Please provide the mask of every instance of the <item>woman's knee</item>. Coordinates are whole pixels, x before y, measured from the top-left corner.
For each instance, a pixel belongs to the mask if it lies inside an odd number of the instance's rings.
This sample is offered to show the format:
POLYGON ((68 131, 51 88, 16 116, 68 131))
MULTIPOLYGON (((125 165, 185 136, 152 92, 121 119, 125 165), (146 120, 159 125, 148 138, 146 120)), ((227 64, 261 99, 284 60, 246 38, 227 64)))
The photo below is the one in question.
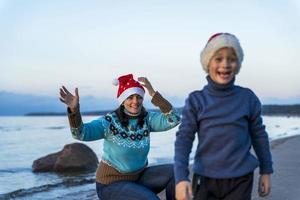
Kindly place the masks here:
POLYGON ((97 194, 100 200, 121 200, 123 199, 138 200, 142 199, 147 200, 159 200, 159 199, 154 192, 143 186, 132 182, 126 181, 119 181, 121 182, 116 182, 108 185, 104 185, 97 183, 97 194))

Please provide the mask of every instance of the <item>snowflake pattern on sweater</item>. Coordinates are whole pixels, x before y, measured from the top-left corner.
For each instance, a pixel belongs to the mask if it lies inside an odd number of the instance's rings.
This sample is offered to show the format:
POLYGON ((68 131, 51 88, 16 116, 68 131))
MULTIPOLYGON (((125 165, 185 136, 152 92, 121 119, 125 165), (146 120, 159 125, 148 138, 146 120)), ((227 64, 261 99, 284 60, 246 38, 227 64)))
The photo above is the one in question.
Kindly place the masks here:
POLYGON ((108 129, 110 130, 106 131, 106 132, 105 136, 106 140, 111 141, 117 144, 125 147, 136 148, 143 148, 149 145, 150 143, 150 139, 148 127, 146 119, 144 121, 142 128, 137 127, 137 124, 129 124, 129 126, 125 128, 120 124, 118 119, 115 113, 112 113, 108 114, 103 118, 110 123, 108 129))

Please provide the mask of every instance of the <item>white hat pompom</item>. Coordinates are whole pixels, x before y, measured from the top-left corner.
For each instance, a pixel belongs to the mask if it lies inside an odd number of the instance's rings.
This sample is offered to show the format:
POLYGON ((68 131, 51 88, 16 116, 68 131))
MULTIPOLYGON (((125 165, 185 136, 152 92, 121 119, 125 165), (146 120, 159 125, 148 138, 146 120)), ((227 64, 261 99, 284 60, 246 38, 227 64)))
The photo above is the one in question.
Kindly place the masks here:
POLYGON ((117 79, 113 79, 112 82, 113 85, 118 86, 119 84, 119 80, 117 79))

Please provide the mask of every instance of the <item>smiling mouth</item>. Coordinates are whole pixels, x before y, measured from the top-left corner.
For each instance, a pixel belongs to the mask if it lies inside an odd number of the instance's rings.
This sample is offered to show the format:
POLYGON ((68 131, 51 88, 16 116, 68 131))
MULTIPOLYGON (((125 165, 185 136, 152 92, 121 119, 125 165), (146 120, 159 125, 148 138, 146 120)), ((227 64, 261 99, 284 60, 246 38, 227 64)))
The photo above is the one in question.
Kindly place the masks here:
POLYGON ((226 71, 228 72, 217 72, 218 75, 225 78, 229 77, 231 75, 231 71, 226 71))
POLYGON ((130 107, 136 109, 140 107, 141 106, 132 106, 130 107))
POLYGON ((138 107, 129 107, 134 110, 139 110, 140 109, 139 105, 138 107))

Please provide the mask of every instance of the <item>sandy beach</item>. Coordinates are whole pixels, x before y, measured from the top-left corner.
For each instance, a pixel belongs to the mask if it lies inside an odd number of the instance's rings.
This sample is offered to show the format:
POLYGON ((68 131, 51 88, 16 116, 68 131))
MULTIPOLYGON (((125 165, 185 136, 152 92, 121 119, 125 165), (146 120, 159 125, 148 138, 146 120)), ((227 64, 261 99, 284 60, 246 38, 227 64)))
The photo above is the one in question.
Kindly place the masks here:
MULTIPOLYGON (((300 149, 299 151, 300 143, 300 136, 291 137, 277 140, 276 140, 271 143, 271 149, 273 158, 274 166, 274 172, 271 178, 272 182, 272 186, 271 193, 268 197, 263 198, 259 197, 257 192, 258 176, 258 168, 255 172, 254 184, 252 200, 257 200, 299 200, 300 198, 300 149)), ((166 200, 165 199, 161 193, 161 200, 166 200)))
POLYGON ((273 158, 274 165, 274 174, 272 174, 272 188, 271 193, 268 197, 264 198, 258 197, 257 190, 257 180, 258 176, 256 170, 255 182, 253 192, 253 200, 260 200, 264 199, 273 200, 299 200, 300 198, 300 153, 299 149, 300 145, 300 136, 295 136, 293 137, 277 140, 271 143, 272 154, 273 158))

